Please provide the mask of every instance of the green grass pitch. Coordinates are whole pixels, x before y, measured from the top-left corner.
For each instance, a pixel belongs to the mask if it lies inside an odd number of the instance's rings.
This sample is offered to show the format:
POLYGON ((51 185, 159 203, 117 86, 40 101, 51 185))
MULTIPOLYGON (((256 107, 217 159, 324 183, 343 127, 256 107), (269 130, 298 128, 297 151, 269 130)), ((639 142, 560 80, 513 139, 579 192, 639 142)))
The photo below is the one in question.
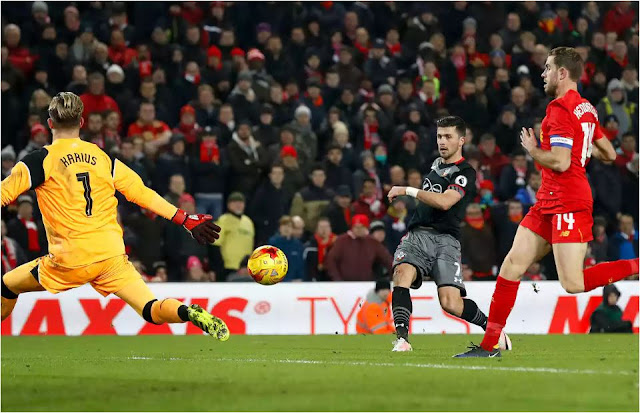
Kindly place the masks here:
POLYGON ((3 411, 28 410, 45 411, 224 411, 337 411, 456 411, 638 411, 638 335, 512 336, 515 349, 500 359, 452 359, 450 355, 464 350, 470 339, 479 343, 480 336, 442 335, 421 335, 412 337, 413 353, 391 353, 391 336, 337 336, 233 336, 228 342, 220 343, 206 336, 72 337, 2 337, 1 406, 3 411))

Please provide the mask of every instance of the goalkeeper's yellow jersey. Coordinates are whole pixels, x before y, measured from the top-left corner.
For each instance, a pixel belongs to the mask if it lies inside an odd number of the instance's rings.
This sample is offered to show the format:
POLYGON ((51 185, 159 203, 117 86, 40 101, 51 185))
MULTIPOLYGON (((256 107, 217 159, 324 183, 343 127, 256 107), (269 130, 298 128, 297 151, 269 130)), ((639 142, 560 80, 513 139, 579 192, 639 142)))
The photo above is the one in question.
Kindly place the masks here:
POLYGON ((19 195, 30 189, 35 189, 48 239, 50 257, 53 262, 66 268, 76 268, 125 254, 122 229, 117 221, 117 201, 115 191, 121 192, 127 199, 168 219, 175 215, 177 208, 166 201, 154 191, 146 187, 138 175, 118 159, 112 159, 95 144, 75 139, 57 139, 52 144, 29 154, 14 166, 9 176, 3 180, 1 188, 2 206, 12 203, 19 195))

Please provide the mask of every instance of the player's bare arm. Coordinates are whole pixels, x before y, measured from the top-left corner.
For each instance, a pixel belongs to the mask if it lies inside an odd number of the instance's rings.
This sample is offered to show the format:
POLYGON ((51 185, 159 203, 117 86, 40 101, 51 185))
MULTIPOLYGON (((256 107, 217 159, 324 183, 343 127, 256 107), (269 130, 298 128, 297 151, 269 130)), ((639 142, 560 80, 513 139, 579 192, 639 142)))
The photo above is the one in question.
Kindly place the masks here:
POLYGON ((592 156, 593 156, 601 161, 608 162, 612 162, 616 160, 617 155, 611 143, 604 135, 601 139, 594 140, 593 145, 592 156))
POLYGON ((559 146, 553 146, 550 151, 544 150, 538 147, 538 143, 532 128, 522 128, 520 137, 522 146, 527 150, 534 160, 544 167, 549 168, 558 172, 563 172, 567 170, 571 163, 571 149, 559 146))
POLYGON ((393 186, 388 195, 389 202, 398 196, 407 195, 412 196, 424 203, 434 208, 442 210, 448 210, 459 201, 462 199, 462 195, 457 191, 450 189, 442 193, 439 193, 422 190, 416 188, 399 186, 393 186))

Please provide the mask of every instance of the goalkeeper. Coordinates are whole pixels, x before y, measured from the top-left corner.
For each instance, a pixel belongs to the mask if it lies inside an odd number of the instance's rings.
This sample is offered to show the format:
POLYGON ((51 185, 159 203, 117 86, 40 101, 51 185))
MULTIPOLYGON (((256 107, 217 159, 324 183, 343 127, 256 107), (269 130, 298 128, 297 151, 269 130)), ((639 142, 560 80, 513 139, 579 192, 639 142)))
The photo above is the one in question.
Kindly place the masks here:
POLYGON ((119 160, 113 160, 97 146, 79 139, 79 130, 83 124, 83 103, 77 95, 69 92, 60 92, 52 100, 48 108, 49 118, 47 122, 52 131, 52 144, 29 154, 16 164, 7 178, 2 181, 1 191, 2 207, 10 204, 22 193, 31 189, 35 190, 45 226, 50 253, 16 268, 2 276, 1 307, 2 321, 10 315, 21 293, 46 290, 54 294, 74 288, 88 283, 103 296, 114 294, 123 300, 148 322, 155 324, 191 322, 220 341, 226 341, 230 336, 225 322, 196 305, 187 306, 174 299, 157 300, 125 254, 122 229, 117 221, 117 201, 115 191, 119 191, 129 200, 185 228, 201 244, 213 243, 219 236, 220 229, 209 215, 188 215, 170 204, 152 190, 145 186, 139 176, 119 160))

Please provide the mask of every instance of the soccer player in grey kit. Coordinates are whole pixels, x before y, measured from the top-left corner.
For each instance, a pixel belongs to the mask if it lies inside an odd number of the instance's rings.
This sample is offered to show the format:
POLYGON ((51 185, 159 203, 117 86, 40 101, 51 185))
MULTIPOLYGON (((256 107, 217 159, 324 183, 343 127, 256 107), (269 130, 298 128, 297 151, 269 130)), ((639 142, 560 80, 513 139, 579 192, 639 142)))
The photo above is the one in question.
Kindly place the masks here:
MULTIPOLYGON (((407 195, 416 198, 420 201, 408 227, 408 231, 394 253, 393 274, 394 287, 392 299, 393 314, 397 337, 392 351, 413 351, 408 336, 409 321, 412 311, 412 304, 409 288, 418 289, 421 285, 424 276, 430 275, 436 281, 440 305, 444 311, 486 329, 487 316, 481 311, 473 300, 467 298, 461 272, 460 224, 464 218, 466 207, 475 198, 476 188, 476 171, 462 156, 462 148, 465 142, 466 124, 459 116, 448 116, 437 120, 437 141, 440 157, 434 161, 428 174, 424 177, 422 189, 409 187, 395 186, 390 190, 388 197, 390 201, 398 196, 407 195)), ((511 349, 511 342, 504 333, 500 342, 502 349, 511 349)))

